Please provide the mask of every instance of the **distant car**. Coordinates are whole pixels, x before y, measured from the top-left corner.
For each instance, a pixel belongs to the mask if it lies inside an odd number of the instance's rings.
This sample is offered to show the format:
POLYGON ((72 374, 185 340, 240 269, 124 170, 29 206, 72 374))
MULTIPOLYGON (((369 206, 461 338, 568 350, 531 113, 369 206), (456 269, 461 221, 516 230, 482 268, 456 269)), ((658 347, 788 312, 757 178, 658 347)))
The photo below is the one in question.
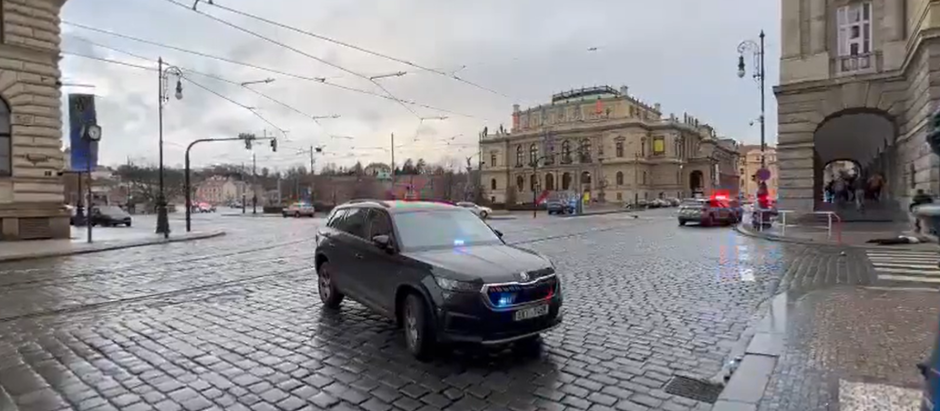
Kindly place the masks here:
POLYGON ((566 214, 573 214, 575 211, 575 206, 576 202, 570 201, 566 199, 553 199, 545 202, 546 208, 549 215, 566 214))
POLYGON ((717 224, 723 224, 725 225, 734 224, 740 221, 743 212, 736 204, 738 202, 712 198, 714 199, 687 199, 680 205, 677 217, 680 226, 684 226, 689 222, 694 222, 704 226, 709 226, 717 224))
POLYGON ((491 216, 493 210, 488 207, 483 207, 471 202, 456 202, 456 206, 468 209, 482 219, 486 219, 490 214, 491 216))
POLYGON ((282 216, 285 218, 289 216, 298 217, 306 216, 307 217, 315 217, 315 209, 312 204, 304 203, 292 203, 289 207, 282 209, 282 216))
POLYGON ((115 206, 97 206, 92 208, 91 213, 91 221, 93 226, 98 226, 115 227, 121 225, 128 227, 131 227, 132 223, 132 218, 126 211, 119 207, 115 206))
POLYGON ((195 212, 202 213, 208 213, 215 212, 216 210, 215 206, 212 205, 208 203, 198 203, 193 207, 193 211, 195 212))

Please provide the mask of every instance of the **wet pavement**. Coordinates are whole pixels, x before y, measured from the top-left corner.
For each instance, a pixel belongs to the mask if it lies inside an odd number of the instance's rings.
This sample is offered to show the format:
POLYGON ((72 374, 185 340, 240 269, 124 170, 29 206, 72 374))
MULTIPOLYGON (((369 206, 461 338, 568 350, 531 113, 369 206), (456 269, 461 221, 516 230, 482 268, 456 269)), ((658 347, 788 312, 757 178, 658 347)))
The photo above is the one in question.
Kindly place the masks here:
MULTIPOLYGON (((314 274, 312 234, 322 219, 241 218, 197 214, 193 228, 227 230, 225 237, 63 258, 0 264, 0 410, 98 410, 313 409, 385 411, 484 410, 707 410, 711 405, 666 393, 663 386, 676 375, 705 379, 716 376, 745 329, 759 319, 756 308, 782 285, 824 285, 850 279, 858 283, 871 282, 869 272, 838 271, 838 254, 795 244, 773 243, 738 235, 729 228, 678 227, 669 210, 644 213, 642 218, 619 214, 572 218, 522 218, 492 221, 508 241, 552 257, 565 284, 565 324, 544 336, 543 353, 534 359, 508 353, 465 350, 443 354, 431 363, 419 363, 406 355, 400 333, 391 322, 348 300, 337 314, 321 310, 314 274)), ((182 222, 172 219, 176 231, 182 222)))
POLYGON ((860 287, 837 287, 804 294, 790 302, 787 314, 786 347, 766 388, 759 410, 795 410, 803 411, 826 410, 861 411, 892 410, 918 410, 923 379, 915 365, 926 359, 933 342, 940 316, 940 293, 930 291, 902 289, 876 289, 860 287))

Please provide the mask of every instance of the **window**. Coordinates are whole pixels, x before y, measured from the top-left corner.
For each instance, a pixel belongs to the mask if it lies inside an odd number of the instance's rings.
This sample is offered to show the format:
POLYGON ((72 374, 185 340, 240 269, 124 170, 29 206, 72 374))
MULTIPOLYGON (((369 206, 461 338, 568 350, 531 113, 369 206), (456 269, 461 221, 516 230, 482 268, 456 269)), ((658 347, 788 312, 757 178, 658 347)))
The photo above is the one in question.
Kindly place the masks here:
POLYGON ((568 140, 564 140, 562 144, 562 163, 566 164, 570 164, 572 162, 570 142, 568 140))
POLYGON ((497 183, 496 179, 491 179, 491 185, 490 183, 491 189, 492 190, 496 190, 497 188, 497 183))
POLYGON ((390 218, 386 212, 381 210, 372 209, 369 215, 369 239, 373 238, 378 235, 386 235, 393 238, 393 232, 390 218))
POLYGON ((520 175, 518 176, 517 177, 516 182, 517 190, 521 192, 524 188, 524 177, 520 175))
POLYGON ((537 163, 538 157, 538 148, 536 144, 531 144, 529 150, 529 165, 534 167, 537 163))
POLYGON ((624 184, 624 175, 623 173, 618 171, 616 174, 616 184, 619 186, 624 184))
POLYGON ((331 213, 327 220, 327 226, 331 228, 337 228, 338 230, 338 225, 340 225, 347 211, 346 209, 334 209, 331 213))
POLYGON ((11 121, 11 111, 9 105, 0 97, 0 176, 8 176, 12 175, 12 144, 11 121))
POLYGON ((616 157, 620 158, 624 157, 624 146, 622 141, 618 141, 615 145, 615 153, 616 157))
POLYGON ((472 213, 462 210, 422 211, 407 212, 396 214, 395 225, 400 235, 400 241, 402 248, 406 250, 436 248, 450 248, 464 246, 491 244, 498 244, 502 242, 492 229, 479 218, 472 213))
POLYGON ((645 185, 647 184, 647 172, 645 171, 643 171, 642 176, 642 184, 645 185))
POLYGON ((843 72, 851 72, 871 68, 872 38, 872 11, 871 2, 859 2, 840 7, 837 11, 839 70, 843 72))
POLYGON ((352 208, 347 210, 342 220, 336 221, 335 228, 357 237, 366 238, 366 219, 369 209, 365 208, 352 208))
POLYGON ((545 189, 548 190, 553 190, 555 189, 554 185, 554 175, 550 173, 549 173, 545 175, 545 189))
POLYGON ((640 157, 645 157, 646 155, 646 138, 642 138, 641 141, 641 148, 639 154, 640 157))
POLYGON ((523 158, 523 150, 521 145, 518 145, 516 149, 516 167, 520 167, 522 166, 523 158))
POLYGON ((587 163, 591 162, 591 143, 589 139, 585 138, 580 141, 579 148, 579 161, 582 163, 587 163))
POLYGON ((616 194, 616 198, 618 201, 622 201, 623 199, 622 193, 621 192, 617 192, 616 194))
POLYGON ((663 136, 656 136, 653 140, 653 155, 660 156, 665 153, 665 140, 663 136))
POLYGON ((490 156, 490 166, 493 167, 497 167, 497 157, 496 153, 491 153, 490 156))

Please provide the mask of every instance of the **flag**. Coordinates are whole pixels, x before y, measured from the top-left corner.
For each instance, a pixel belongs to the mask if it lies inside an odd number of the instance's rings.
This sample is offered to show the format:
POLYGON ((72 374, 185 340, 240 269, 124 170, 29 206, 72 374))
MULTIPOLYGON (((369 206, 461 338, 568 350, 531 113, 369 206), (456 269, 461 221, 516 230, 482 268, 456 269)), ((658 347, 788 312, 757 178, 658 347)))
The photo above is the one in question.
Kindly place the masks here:
POLYGON ((595 107, 595 110, 596 114, 601 115, 599 114, 603 113, 603 102, 601 99, 597 99, 595 107))

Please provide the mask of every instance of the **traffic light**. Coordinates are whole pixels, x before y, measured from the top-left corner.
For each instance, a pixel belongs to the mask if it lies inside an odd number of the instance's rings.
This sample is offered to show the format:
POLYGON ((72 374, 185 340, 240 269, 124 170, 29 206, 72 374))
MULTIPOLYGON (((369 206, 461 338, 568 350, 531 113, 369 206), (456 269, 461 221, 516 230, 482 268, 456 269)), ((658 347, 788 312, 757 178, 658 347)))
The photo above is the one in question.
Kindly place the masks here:
POLYGON ((245 144, 246 150, 251 150, 252 148, 251 139, 249 138, 245 138, 245 144))
POLYGON ((270 141, 270 146, 272 150, 272 152, 277 152, 277 140, 272 138, 270 141))
POLYGON ((315 150, 316 153, 322 153, 322 147, 316 147, 315 150))
POLYGON ((940 155, 940 110, 936 110, 932 115, 929 125, 928 132, 927 141, 931 148, 934 153, 940 155))

